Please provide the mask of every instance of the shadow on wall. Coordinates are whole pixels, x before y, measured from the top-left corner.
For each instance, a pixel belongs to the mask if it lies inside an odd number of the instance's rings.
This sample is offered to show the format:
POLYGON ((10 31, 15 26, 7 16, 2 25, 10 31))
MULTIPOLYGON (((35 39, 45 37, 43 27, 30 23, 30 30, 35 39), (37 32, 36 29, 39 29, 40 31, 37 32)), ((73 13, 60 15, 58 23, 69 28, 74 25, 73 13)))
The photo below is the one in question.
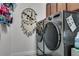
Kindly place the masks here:
POLYGON ((0 24, 1 28, 1 31, 5 33, 7 33, 7 26, 4 24, 0 24))

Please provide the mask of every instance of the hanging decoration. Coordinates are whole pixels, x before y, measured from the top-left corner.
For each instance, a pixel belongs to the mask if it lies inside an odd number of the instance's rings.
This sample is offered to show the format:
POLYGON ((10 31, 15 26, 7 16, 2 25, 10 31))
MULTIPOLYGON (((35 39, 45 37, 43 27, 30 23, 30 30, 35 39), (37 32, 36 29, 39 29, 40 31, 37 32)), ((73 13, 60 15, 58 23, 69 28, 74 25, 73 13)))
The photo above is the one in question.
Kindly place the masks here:
POLYGON ((13 21, 13 12, 16 6, 16 4, 14 3, 0 3, 0 24, 5 24, 9 26, 10 26, 10 25, 13 21))
POLYGON ((22 20, 21 25, 22 30, 24 33, 25 34, 29 37, 30 36, 33 34, 36 28, 36 15, 37 15, 35 11, 34 10, 30 8, 25 8, 27 9, 24 9, 21 15, 22 20))

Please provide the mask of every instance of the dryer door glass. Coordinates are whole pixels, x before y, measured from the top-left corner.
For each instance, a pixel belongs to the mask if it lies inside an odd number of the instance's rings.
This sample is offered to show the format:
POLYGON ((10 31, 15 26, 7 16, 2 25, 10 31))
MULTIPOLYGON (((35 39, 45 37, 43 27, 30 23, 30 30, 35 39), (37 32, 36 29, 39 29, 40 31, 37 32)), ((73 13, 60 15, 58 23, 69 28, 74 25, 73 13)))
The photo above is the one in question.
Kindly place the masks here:
POLYGON ((48 48, 48 49, 52 50, 56 50, 60 45, 61 40, 61 36, 59 34, 59 28, 58 30, 57 26, 55 26, 52 22, 48 22, 50 23, 47 23, 44 29, 44 41, 46 45, 48 48))

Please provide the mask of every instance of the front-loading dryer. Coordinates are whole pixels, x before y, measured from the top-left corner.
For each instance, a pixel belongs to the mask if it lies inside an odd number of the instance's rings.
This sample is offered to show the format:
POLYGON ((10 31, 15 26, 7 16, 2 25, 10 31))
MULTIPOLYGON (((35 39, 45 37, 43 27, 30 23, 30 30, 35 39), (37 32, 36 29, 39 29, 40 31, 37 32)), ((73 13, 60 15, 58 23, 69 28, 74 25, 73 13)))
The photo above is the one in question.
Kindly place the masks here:
POLYGON ((71 54, 71 48, 74 47, 74 39, 76 35, 79 30, 79 19, 78 21, 79 17, 79 12, 73 11, 61 11, 63 12, 59 12, 52 15, 46 18, 46 20, 44 20, 39 23, 40 25, 37 27, 42 29, 39 31, 38 32, 39 28, 37 31, 37 36, 36 34, 37 42, 37 55, 47 55, 58 56, 62 56, 66 55, 66 56, 71 54), (43 21, 48 21, 46 23, 43 21), (43 26, 40 26, 41 25, 43 26))

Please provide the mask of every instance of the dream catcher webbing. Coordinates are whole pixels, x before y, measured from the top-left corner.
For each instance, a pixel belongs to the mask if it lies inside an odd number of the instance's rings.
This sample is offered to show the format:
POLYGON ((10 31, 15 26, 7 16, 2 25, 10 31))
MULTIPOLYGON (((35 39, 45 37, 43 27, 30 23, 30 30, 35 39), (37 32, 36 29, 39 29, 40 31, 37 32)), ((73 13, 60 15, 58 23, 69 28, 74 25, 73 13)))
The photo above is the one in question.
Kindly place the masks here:
POLYGON ((36 15, 37 15, 35 11, 34 10, 30 8, 25 8, 27 9, 24 9, 21 15, 22 20, 21 25, 22 30, 24 33, 25 34, 29 37, 30 36, 35 32, 36 26, 36 15))

